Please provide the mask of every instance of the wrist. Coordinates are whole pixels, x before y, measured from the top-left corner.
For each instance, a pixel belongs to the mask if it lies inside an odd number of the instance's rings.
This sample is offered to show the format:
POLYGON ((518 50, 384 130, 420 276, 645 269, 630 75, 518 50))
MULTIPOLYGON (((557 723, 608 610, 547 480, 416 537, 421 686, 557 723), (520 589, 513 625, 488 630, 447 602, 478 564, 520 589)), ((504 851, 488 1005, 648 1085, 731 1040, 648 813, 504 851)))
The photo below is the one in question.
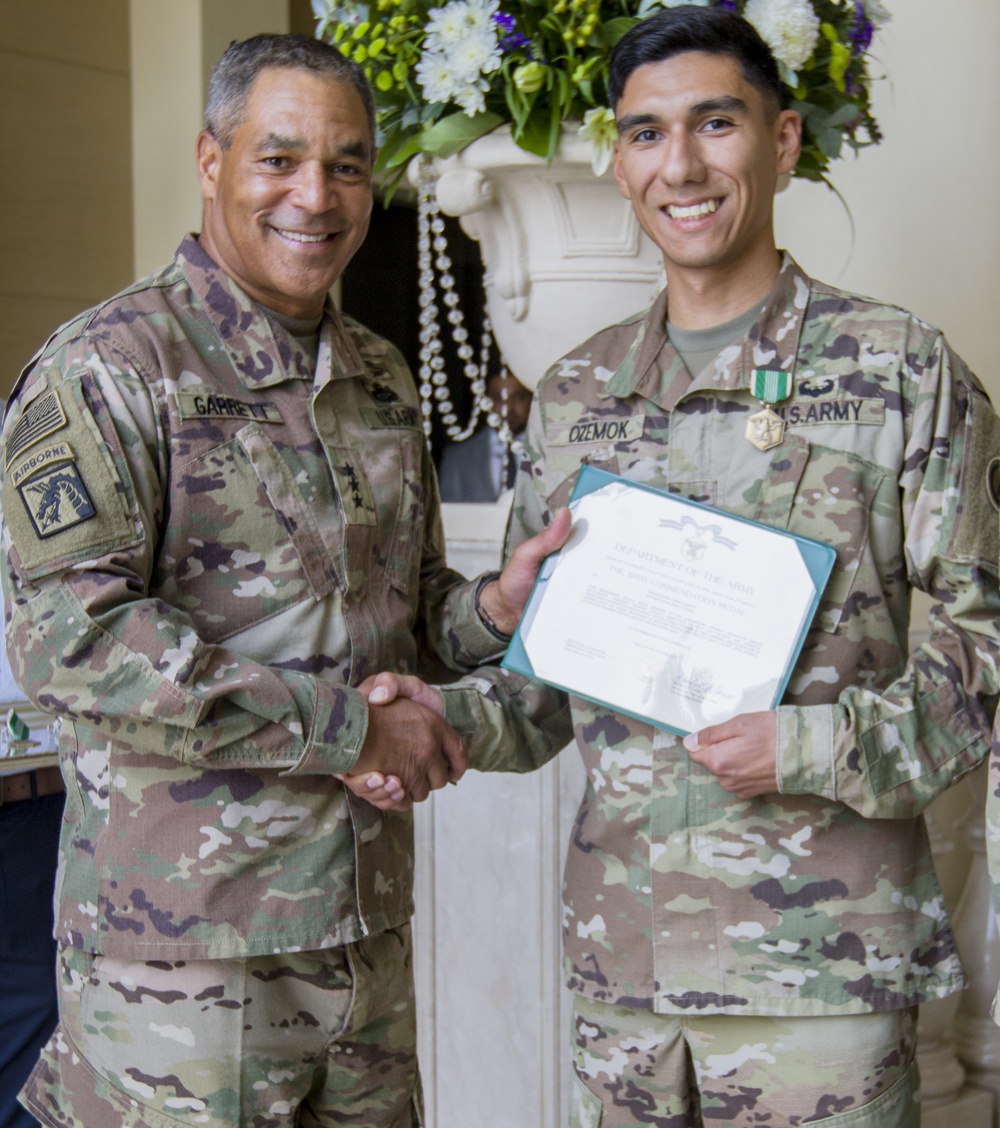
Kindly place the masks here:
POLYGON ((477 587, 475 597, 475 610, 480 620, 492 636, 505 644, 510 641, 517 625, 518 617, 511 614, 501 597, 498 579, 500 573, 494 572, 483 575, 477 587))

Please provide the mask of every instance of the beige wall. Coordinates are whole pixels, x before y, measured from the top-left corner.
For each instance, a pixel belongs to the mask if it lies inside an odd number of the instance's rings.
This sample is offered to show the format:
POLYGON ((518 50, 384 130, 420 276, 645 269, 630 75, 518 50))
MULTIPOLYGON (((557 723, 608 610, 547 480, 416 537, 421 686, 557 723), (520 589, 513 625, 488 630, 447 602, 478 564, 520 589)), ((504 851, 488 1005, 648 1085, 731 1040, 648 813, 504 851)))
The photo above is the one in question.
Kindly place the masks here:
POLYGON ((796 183, 778 199, 778 242, 789 248, 808 271, 828 282, 897 303, 940 327, 985 383, 995 403, 1000 404, 1000 208, 997 201, 1000 172, 1000 2, 988 0, 886 0, 895 17, 873 44, 889 78, 876 86, 875 109, 886 136, 882 144, 834 164, 834 180, 849 206, 856 228, 852 246, 850 222, 842 204, 824 186, 796 183))
POLYGON ((4 155, 0 189, 0 395, 6 395, 18 371, 54 328, 78 311, 127 284, 132 278, 130 120, 128 0, 47 0, 43 3, 0 0, 0 150, 4 155))
POLYGON ((59 324, 170 258, 183 233, 200 225, 200 197, 194 173, 194 140, 200 126, 207 80, 215 61, 231 40, 261 31, 310 30, 308 0, 63 0, 0 0, 0 141, 5 158, 0 183, 0 396, 6 395, 21 367, 59 324))
POLYGON ((133 62, 133 115, 135 276, 142 276, 170 259, 183 234, 200 226, 201 199, 195 173, 195 139, 201 127, 208 80, 215 62, 231 41, 262 32, 283 32, 289 29, 288 0, 131 0, 131 51, 133 62))

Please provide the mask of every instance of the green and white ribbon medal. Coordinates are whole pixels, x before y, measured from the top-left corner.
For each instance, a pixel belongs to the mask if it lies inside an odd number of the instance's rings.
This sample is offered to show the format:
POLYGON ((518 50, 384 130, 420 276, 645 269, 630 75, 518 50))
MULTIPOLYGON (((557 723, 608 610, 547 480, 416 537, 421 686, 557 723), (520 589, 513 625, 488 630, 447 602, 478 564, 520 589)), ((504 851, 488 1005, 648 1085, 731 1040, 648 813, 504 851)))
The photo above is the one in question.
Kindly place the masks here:
POLYGON ((761 402, 762 409, 748 417, 745 430, 746 439, 759 450, 766 451, 782 443, 785 425, 783 419, 772 410, 773 405, 786 399, 792 394, 792 373, 780 370, 756 369, 752 374, 750 388, 751 394, 761 402))

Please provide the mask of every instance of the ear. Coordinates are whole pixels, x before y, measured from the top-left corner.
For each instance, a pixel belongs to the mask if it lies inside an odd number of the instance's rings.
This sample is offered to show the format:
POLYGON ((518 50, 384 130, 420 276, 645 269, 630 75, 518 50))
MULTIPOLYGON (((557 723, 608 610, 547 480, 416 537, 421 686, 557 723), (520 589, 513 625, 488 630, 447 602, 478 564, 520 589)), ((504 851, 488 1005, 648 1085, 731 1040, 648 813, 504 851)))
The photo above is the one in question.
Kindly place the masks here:
POLYGON ((782 110, 775 121, 775 137, 778 175, 791 173, 798 161, 802 145, 802 119, 798 112, 791 110, 782 110))
POLYGON ((631 200, 630 192, 623 171, 621 161, 620 142, 616 140, 614 146, 613 171, 616 182, 623 197, 627 200, 631 200))
POLYGON ((223 152, 216 138, 207 131, 203 130, 199 133, 196 144, 196 165, 198 178, 204 201, 215 200, 216 188, 223 152))

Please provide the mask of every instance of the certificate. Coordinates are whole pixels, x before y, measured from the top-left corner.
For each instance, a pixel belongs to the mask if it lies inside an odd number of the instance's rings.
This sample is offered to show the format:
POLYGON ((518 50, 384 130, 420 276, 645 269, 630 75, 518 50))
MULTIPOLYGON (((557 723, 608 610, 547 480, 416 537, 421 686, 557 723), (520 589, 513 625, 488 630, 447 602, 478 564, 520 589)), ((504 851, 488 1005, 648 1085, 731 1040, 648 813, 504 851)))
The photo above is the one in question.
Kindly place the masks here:
POLYGON ((763 525, 585 466, 581 471, 570 503, 574 527, 564 547, 545 561, 502 665, 683 736, 745 712, 773 709, 779 702, 837 555, 830 546, 763 525))

